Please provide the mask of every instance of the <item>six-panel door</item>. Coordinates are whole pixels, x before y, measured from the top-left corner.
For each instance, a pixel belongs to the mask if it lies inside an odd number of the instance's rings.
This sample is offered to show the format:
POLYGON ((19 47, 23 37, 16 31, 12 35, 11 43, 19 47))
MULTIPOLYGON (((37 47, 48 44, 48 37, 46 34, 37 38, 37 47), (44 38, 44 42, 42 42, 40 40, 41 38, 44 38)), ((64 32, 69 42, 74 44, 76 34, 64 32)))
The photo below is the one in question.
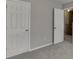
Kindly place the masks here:
POLYGON ((64 10, 60 9, 54 8, 54 44, 57 44, 64 41, 64 10))
POLYGON ((29 42, 30 38, 29 40, 29 34, 30 32, 29 31, 30 27, 29 22, 30 24, 29 20, 30 22, 30 3, 26 2, 18 1, 7 1, 7 8, 6 13, 7 11, 7 21, 6 19, 7 23, 7 27, 6 25, 7 29, 7 57, 9 57, 17 55, 28 51, 30 47, 29 43, 31 42, 29 42))

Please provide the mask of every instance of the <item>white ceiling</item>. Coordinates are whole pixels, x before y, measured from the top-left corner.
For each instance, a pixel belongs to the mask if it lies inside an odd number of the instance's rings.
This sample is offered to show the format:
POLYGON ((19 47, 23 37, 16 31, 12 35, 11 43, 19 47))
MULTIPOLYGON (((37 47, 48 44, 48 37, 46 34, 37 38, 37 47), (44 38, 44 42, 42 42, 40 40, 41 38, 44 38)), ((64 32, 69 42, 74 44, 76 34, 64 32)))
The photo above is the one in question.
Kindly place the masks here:
POLYGON ((55 0, 63 4, 67 4, 68 3, 73 2, 73 0, 55 0))

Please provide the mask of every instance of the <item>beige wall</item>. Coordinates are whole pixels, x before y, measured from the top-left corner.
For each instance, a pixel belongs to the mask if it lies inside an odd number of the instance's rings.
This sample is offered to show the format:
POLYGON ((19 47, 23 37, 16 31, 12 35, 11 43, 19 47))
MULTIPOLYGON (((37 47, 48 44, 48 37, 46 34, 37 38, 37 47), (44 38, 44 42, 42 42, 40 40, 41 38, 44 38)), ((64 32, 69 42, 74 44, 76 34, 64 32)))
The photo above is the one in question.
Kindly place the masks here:
POLYGON ((63 7, 64 9, 68 8, 73 7, 73 2, 69 2, 71 3, 64 4, 63 7))
POLYGON ((62 8, 62 7, 59 3, 48 1, 50 0, 32 0, 31 3, 32 3, 32 7, 31 18, 31 47, 32 49, 43 45, 51 43, 53 39, 52 36, 52 25, 53 17, 52 19, 53 13, 53 8, 62 8))

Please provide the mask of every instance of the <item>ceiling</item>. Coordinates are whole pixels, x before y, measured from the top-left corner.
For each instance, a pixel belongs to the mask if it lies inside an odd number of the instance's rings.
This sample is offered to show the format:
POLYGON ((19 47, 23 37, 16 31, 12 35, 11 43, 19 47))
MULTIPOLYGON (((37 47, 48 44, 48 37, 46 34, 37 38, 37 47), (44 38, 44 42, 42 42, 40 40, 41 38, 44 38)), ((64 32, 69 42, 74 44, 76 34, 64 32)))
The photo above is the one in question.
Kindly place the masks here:
POLYGON ((55 0, 63 4, 67 4, 68 3, 73 2, 73 0, 55 0))

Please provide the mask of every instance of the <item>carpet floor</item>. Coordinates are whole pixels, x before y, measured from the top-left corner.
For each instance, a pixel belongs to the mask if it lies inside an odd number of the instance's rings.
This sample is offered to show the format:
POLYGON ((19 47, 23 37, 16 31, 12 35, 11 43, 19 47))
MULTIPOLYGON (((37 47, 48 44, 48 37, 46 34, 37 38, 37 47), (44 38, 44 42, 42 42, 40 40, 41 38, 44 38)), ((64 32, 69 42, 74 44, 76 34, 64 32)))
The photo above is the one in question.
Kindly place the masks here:
POLYGON ((65 41, 56 45, 53 45, 43 48, 30 52, 18 55, 11 58, 7 58, 10 59, 73 59, 73 45, 71 41, 72 40, 65 40, 65 41))

